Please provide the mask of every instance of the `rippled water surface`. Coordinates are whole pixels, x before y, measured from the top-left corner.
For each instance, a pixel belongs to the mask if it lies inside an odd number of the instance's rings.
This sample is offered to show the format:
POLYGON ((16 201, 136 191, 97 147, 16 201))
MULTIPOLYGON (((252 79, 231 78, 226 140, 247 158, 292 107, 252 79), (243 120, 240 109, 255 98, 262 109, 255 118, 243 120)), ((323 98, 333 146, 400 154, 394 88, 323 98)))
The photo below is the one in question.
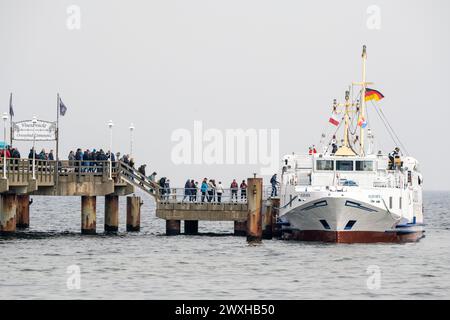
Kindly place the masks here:
POLYGON ((97 198, 97 236, 80 236, 80 197, 35 197, 31 210, 31 228, 14 236, 0 238, 0 299, 85 299, 89 298, 158 299, 323 299, 369 299, 450 298, 450 193, 440 192, 425 193, 426 237, 418 243, 355 245, 288 242, 276 240, 264 241, 261 245, 249 246, 244 238, 231 236, 233 223, 199 223, 200 233, 215 232, 221 236, 208 235, 165 237, 165 222, 155 218, 153 200, 142 194, 145 203, 142 208, 141 233, 125 233, 125 199, 121 198, 120 234, 115 236, 103 235, 103 199, 97 198), (67 288, 68 266, 78 265, 81 272, 81 286, 79 290, 67 288), (368 272, 368 268, 381 271, 379 287, 368 272))

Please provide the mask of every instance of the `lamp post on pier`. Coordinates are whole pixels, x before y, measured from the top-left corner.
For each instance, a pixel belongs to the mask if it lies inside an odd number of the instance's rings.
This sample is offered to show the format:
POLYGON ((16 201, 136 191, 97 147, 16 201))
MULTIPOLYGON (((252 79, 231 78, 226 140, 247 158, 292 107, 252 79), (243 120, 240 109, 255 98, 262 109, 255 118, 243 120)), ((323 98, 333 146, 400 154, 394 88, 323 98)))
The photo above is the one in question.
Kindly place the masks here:
POLYGON ((133 123, 132 122, 129 128, 130 132, 130 158, 133 158, 133 150, 134 130, 135 128, 133 123))
POLYGON ((36 133, 35 127, 37 123, 37 119, 36 116, 33 116, 32 122, 33 126, 33 144, 32 167, 32 179, 34 180, 36 179, 35 170, 35 157, 36 153, 35 149, 36 133))
POLYGON ((7 113, 5 112, 2 117, 4 125, 4 136, 3 141, 4 139, 3 152, 3 173, 3 178, 6 179, 6 160, 7 162, 6 153, 6 129, 8 117, 7 113))
POLYGON ((111 154, 112 154, 113 136, 113 131, 112 129, 114 125, 111 119, 108 123, 108 126, 110 130, 110 146, 109 167, 109 179, 112 180, 112 159, 111 154))

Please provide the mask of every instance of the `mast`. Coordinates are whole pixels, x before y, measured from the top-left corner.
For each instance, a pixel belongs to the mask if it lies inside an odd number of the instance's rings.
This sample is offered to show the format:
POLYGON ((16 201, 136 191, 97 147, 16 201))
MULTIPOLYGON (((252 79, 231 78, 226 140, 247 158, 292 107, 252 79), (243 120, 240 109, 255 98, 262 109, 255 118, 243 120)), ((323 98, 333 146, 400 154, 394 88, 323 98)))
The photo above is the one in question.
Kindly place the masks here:
POLYGON ((345 94, 345 112, 344 119, 345 123, 344 132, 344 142, 343 146, 347 147, 348 148, 350 147, 349 140, 349 126, 350 122, 349 115, 350 110, 349 109, 350 105, 349 100, 349 91, 346 91, 345 94))
MULTIPOLYGON (((364 44, 363 48, 362 59, 362 86, 361 101, 361 105, 360 116, 365 119, 365 110, 366 104, 365 97, 367 85, 366 80, 366 62, 367 58, 366 47, 364 44)), ((362 125, 360 128, 360 156, 364 156, 365 155, 364 142, 364 135, 365 131, 362 125)))
POLYGON ((351 147, 349 139, 350 131, 350 114, 351 110, 350 110, 353 105, 351 101, 350 100, 350 91, 346 91, 345 94, 345 103, 343 104, 339 104, 339 105, 344 107, 344 138, 343 145, 339 148, 335 154, 337 156, 355 156, 355 152, 354 152, 352 147, 351 147))

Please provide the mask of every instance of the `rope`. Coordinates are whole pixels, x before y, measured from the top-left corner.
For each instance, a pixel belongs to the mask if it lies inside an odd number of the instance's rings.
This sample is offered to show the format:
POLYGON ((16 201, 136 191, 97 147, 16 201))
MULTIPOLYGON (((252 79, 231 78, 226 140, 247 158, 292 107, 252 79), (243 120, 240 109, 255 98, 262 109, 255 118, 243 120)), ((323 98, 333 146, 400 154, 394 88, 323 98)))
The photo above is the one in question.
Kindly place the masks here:
POLYGON ((379 107, 371 101, 371 102, 384 125, 395 145, 398 145, 404 150, 406 154, 410 154, 409 153, 404 145, 398 137, 398 136, 393 128, 390 124, 387 118, 384 114, 380 107, 379 107))

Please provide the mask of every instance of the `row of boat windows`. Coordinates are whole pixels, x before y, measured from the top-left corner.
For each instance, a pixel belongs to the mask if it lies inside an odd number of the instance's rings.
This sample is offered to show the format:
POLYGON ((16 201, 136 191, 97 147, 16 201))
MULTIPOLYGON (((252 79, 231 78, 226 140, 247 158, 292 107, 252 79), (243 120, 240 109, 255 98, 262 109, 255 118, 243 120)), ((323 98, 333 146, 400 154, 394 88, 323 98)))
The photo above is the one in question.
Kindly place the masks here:
POLYGON ((373 161, 359 160, 355 161, 351 160, 316 160, 316 170, 323 171, 334 171, 336 167, 336 171, 374 171, 374 165, 373 161))

